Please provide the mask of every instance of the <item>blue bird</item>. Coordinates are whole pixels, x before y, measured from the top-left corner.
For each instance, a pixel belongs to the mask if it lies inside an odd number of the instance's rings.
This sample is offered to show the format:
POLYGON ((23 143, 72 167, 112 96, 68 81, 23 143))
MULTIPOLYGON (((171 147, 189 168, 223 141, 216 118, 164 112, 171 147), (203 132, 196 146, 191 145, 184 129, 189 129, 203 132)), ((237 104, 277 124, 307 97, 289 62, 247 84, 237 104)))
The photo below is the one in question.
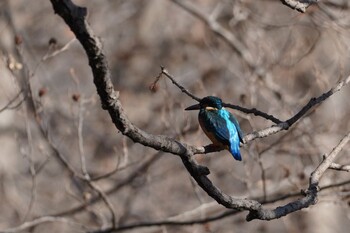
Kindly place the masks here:
POLYGON ((243 142, 243 135, 239 126, 238 122, 234 116, 222 106, 222 101, 219 97, 209 96, 200 100, 201 103, 187 107, 185 110, 199 110, 198 118, 201 128, 212 142, 214 146, 218 146, 223 147, 228 150, 233 156, 237 160, 241 161, 242 159, 240 152, 240 142, 244 143, 243 142))

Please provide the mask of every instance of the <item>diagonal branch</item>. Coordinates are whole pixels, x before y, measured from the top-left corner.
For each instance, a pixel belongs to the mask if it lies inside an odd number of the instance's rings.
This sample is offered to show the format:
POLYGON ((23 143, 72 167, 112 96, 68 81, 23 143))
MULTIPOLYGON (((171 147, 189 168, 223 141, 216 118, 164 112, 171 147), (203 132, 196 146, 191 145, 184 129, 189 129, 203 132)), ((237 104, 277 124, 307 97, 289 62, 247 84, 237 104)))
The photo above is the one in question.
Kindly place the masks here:
POLYGON ((331 166, 330 164, 329 169, 340 171, 350 172, 350 165, 343 165, 335 163, 331 163, 331 166))
POLYGON ((319 165, 311 174, 308 188, 305 192, 305 197, 302 198, 287 204, 288 205, 281 206, 271 210, 267 209, 263 209, 256 211, 250 211, 247 217, 247 221, 250 221, 254 219, 269 220, 279 218, 284 216, 288 214, 308 207, 312 205, 316 204, 317 200, 318 192, 320 191, 319 184, 321 178, 325 172, 330 166, 339 153, 350 140, 350 132, 344 136, 337 146, 332 150, 328 157, 325 158, 319 165))
MULTIPOLYGON (((150 134, 140 129, 132 124, 125 113, 119 98, 119 93, 114 90, 110 77, 111 76, 107 61, 102 48, 102 45, 98 37, 94 35, 86 19, 87 9, 75 5, 69 0, 50 0, 56 13, 62 17, 73 32, 78 40, 82 45, 87 55, 94 79, 95 86, 100 97, 103 109, 107 110, 113 122, 117 128, 124 135, 128 137, 136 143, 162 151, 171 153, 179 156, 189 173, 203 190, 220 204, 228 208, 239 210, 249 210, 250 214, 247 216, 247 220, 258 219, 268 220, 280 217, 315 203, 315 197, 317 193, 317 189, 314 183, 311 182, 306 197, 278 208, 272 210, 264 209, 258 201, 245 199, 241 199, 230 196, 222 192, 219 188, 215 186, 207 176, 210 172, 209 169, 198 164, 194 159, 192 155, 196 153, 204 153, 206 148, 196 148, 163 135, 156 135, 150 134)), ((283 122, 266 129, 250 134, 245 137, 246 141, 254 140, 255 138, 267 136, 285 129, 291 126, 288 122, 283 122)), ((317 102, 312 102, 313 105, 317 104, 317 102)), ((334 160, 332 155, 330 161, 334 160)), ((335 92, 332 92, 327 98, 335 92)))
POLYGON ((194 148, 186 144, 162 135, 152 135, 138 128, 130 122, 125 113, 121 103, 118 97, 118 93, 114 89, 110 77, 110 73, 106 59, 102 49, 102 45, 98 37, 94 36, 90 27, 85 19, 87 13, 87 9, 75 5, 69 0, 51 0, 55 12, 61 16, 69 26, 77 38, 84 48, 88 57, 90 66, 92 70, 94 78, 94 82, 102 103, 102 107, 108 111, 111 118, 116 127, 125 135, 135 142, 154 149, 178 155, 182 160, 186 168, 191 175, 204 190, 219 203, 229 208, 242 209, 248 210, 260 208, 260 204, 252 200, 238 199, 225 194, 210 181, 207 176, 210 173, 208 168, 199 165, 192 157, 194 148))
POLYGON ((159 79, 163 74, 171 80, 173 84, 177 86, 180 90, 190 97, 198 102, 200 101, 200 98, 199 98, 195 96, 191 93, 185 88, 177 82, 175 80, 168 72, 164 67, 161 67, 161 71, 157 78, 159 81, 159 79))
POLYGON ((321 103, 327 99, 335 93, 341 90, 341 88, 349 84, 350 80, 350 76, 348 76, 348 77, 338 83, 335 87, 331 88, 328 92, 322 94, 318 97, 311 98, 309 102, 298 112, 293 116, 287 120, 283 122, 276 125, 274 125, 265 129, 249 134, 244 137, 246 143, 253 140, 257 138, 260 138, 268 136, 272 134, 275 134, 283 130, 287 130, 288 129, 299 120, 311 109, 315 106, 321 103))
POLYGON ((320 0, 280 0, 283 4, 302 13, 305 13, 307 8, 311 5, 318 2, 320 0))
POLYGON ((21 96, 23 92, 22 90, 20 91, 10 100, 9 101, 6 105, 1 108, 0 109, 0 113, 4 111, 5 110, 10 109, 14 109, 18 107, 24 100, 19 98, 21 97, 21 96), (19 99, 18 103, 14 104, 16 105, 11 106, 12 104, 18 100, 19 99))
MULTIPOLYGON (((246 108, 236 105, 231 104, 223 103, 223 106, 226 107, 240 111, 247 114, 254 114, 255 116, 259 116, 271 121, 277 124, 282 123, 282 121, 278 119, 271 115, 261 111, 255 108, 250 109, 246 108)), ((170 79, 172 83, 176 86, 184 93, 193 99, 199 102, 201 98, 197 97, 176 81, 174 77, 163 67, 161 67, 161 71, 154 82, 151 85, 151 89, 153 89, 163 74, 164 75, 170 79)))

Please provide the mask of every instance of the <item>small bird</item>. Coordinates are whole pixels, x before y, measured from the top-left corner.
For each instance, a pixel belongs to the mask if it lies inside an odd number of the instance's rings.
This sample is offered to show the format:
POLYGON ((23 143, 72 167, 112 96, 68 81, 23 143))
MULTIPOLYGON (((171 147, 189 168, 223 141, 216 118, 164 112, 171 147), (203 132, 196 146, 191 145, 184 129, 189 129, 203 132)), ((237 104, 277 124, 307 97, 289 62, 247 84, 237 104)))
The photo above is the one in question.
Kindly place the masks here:
POLYGON ((234 116, 222 106, 222 101, 220 98, 213 96, 207 96, 200 100, 200 103, 188 107, 184 110, 199 110, 198 118, 200 125, 202 129, 215 146, 225 147, 233 156, 237 160, 241 161, 242 159, 240 152, 240 142, 243 142, 243 135, 239 126, 238 122, 234 116))

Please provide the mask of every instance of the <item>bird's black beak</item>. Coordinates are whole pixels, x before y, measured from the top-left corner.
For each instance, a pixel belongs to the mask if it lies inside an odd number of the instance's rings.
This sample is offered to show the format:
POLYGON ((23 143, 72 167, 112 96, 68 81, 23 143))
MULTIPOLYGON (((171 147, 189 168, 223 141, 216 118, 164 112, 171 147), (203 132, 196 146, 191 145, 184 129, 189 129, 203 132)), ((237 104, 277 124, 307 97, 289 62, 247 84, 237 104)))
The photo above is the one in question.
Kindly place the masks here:
POLYGON ((192 110, 199 110, 200 108, 200 104, 194 104, 196 105, 192 105, 184 109, 187 111, 192 110))

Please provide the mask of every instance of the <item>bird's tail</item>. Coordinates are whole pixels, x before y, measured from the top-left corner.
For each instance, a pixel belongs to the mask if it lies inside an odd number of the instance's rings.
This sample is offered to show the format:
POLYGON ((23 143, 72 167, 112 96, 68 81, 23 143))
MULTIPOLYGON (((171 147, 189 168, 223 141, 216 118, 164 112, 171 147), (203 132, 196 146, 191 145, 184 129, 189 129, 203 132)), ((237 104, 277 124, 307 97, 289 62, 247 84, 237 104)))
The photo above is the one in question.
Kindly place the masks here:
POLYGON ((229 150, 230 152, 236 160, 241 161, 242 159, 240 152, 239 145, 235 145, 231 144, 229 150))

